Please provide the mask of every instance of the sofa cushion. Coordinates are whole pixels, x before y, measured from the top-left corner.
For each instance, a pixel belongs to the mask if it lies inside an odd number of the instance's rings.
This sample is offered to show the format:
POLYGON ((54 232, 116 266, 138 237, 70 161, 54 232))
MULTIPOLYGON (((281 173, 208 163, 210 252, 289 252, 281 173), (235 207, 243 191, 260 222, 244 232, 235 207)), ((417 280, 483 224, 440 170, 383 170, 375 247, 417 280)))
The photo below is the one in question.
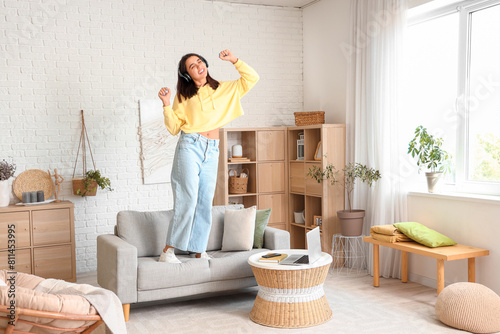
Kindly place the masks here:
POLYGON ((449 246, 457 244, 457 243, 448 237, 417 222, 401 222, 393 224, 394 228, 395 227, 405 235, 415 241, 428 247, 433 247, 449 246))
POLYGON ((247 261, 250 256, 256 253, 262 252, 268 249, 253 249, 249 251, 231 252, 215 251, 208 254, 213 257, 210 261, 210 281, 219 281, 242 278, 254 276, 251 268, 247 261))
POLYGON ((173 215, 173 210, 166 211, 154 211, 150 212, 124 211, 119 212, 117 216, 117 235, 137 248, 137 253, 138 257, 151 256, 159 256, 165 246, 167 232, 168 226, 173 215))
MULTIPOLYGON (((46 279, 37 276, 19 272, 15 274, 15 296, 8 292, 11 287, 0 287, 0 305, 9 305, 15 299, 15 308, 24 308, 39 311, 63 313, 69 313, 81 315, 92 315, 97 314, 97 311, 87 299, 80 295, 64 294, 55 294, 35 290, 38 285, 46 279)), ((67 328, 68 330, 63 332, 60 330, 41 329, 28 323, 17 321, 15 329, 23 332, 38 333, 69 333, 69 328, 76 328, 91 325, 94 321, 87 321, 89 322, 55 319, 22 315, 21 314, 20 319, 58 328, 67 328)), ((4 270, 0 270, 0 279, 5 281, 13 275, 4 270)), ((6 320, 0 320, 0 328, 5 328, 6 320)))
POLYGON ((268 224, 272 209, 270 207, 269 209, 261 210, 257 210, 256 215, 255 225, 254 238, 254 242, 253 247, 256 248, 262 248, 264 244, 264 232, 267 225, 268 224))
POLYGON ((225 212, 224 223, 224 232, 222 242, 222 251, 242 251, 251 250, 253 246, 255 228, 256 206, 254 206, 246 209, 234 210, 227 209, 225 212))
POLYGON ((138 259, 138 265, 137 280, 138 290, 151 290, 176 287, 181 286, 187 286, 204 282, 208 282, 210 278, 209 260, 197 259, 185 255, 181 255, 177 258, 183 263, 179 264, 173 264, 158 262, 158 257, 143 257, 138 259))
POLYGON ((222 247, 222 242, 224 227, 224 220, 225 210, 228 209, 236 210, 245 208, 242 204, 234 204, 236 205, 218 206, 212 206, 212 225, 207 246, 207 251, 220 250, 222 247))

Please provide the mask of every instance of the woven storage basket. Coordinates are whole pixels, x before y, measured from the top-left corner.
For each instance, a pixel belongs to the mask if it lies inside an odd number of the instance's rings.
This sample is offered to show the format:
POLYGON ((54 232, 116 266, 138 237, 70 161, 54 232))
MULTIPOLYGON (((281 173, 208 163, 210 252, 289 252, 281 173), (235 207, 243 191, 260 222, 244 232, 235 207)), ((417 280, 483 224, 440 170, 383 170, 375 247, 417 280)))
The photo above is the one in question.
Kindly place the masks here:
POLYGON ((316 111, 312 112, 294 112, 295 120, 295 124, 298 126, 309 125, 324 124, 325 122, 325 112, 321 111, 316 111))
POLYGON ((248 178, 249 172, 247 168, 244 168, 240 174, 240 176, 238 176, 236 170, 233 169, 229 170, 229 187, 228 192, 231 194, 242 194, 247 193, 248 182, 248 178), (247 177, 241 177, 241 173, 245 172, 246 170, 246 173, 247 177), (231 172, 235 172, 232 176, 231 172))

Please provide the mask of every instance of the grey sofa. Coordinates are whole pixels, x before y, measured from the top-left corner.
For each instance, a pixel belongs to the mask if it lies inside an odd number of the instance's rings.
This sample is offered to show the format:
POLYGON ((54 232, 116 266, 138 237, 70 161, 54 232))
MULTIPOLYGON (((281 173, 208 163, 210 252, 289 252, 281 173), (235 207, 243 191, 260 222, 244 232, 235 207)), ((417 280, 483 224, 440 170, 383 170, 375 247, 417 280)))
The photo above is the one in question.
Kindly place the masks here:
POLYGON ((250 255, 267 250, 290 248, 290 237, 287 231, 266 227, 264 235, 264 248, 247 251, 227 252, 221 251, 224 226, 224 213, 226 208, 242 208, 241 204, 230 206, 214 206, 212 212, 212 226, 206 251, 213 259, 207 260, 194 258, 194 254, 175 251, 182 264, 165 264, 157 261, 165 244, 167 228, 173 214, 173 210, 150 212, 124 211, 118 213, 115 234, 100 235, 97 239, 97 268, 99 285, 114 292, 119 297, 124 307, 125 317, 127 321, 130 303, 134 303, 169 299, 215 292, 235 290, 256 285, 256 281, 247 260, 250 255))

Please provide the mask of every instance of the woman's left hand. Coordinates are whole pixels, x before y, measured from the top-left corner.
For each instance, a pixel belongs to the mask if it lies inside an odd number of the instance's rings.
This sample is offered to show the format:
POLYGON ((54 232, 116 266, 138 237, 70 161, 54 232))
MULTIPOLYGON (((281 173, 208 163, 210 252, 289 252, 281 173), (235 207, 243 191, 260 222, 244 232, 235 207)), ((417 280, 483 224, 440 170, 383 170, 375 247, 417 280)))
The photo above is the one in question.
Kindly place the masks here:
POLYGON ((221 51, 219 54, 219 58, 224 61, 229 61, 234 64, 235 63, 237 62, 238 58, 234 56, 232 52, 229 50, 228 49, 221 51))

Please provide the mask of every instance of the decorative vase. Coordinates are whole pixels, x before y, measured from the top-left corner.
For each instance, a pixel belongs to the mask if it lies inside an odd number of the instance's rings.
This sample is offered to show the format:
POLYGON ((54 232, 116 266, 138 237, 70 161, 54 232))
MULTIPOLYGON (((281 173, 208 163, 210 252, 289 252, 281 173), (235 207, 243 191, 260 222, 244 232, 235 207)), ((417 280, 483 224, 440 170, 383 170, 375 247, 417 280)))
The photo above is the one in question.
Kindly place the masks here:
POLYGON ((426 172, 425 174, 427 179, 428 191, 429 193, 433 193, 439 190, 439 182, 443 174, 443 172, 426 172))
POLYGON ((341 233, 344 236, 360 236, 362 233, 363 223, 365 214, 365 210, 351 210, 353 211, 345 210, 340 210, 342 211, 337 211, 337 215, 339 219, 340 223, 341 233))
POLYGON ((11 188, 9 184, 9 180, 4 180, 0 181, 0 207, 4 207, 8 206, 10 202, 10 198, 11 188))
POLYGON ((98 183, 94 180, 90 180, 89 183, 90 181, 89 191, 85 190, 84 179, 85 178, 75 178, 72 180, 73 188, 73 193, 74 195, 85 196, 95 196, 97 192, 98 183), (78 194, 78 190, 80 190, 80 194, 78 194))
POLYGON ((242 145, 233 145, 232 148, 232 157, 235 158, 242 158, 243 156, 242 149, 242 145))

